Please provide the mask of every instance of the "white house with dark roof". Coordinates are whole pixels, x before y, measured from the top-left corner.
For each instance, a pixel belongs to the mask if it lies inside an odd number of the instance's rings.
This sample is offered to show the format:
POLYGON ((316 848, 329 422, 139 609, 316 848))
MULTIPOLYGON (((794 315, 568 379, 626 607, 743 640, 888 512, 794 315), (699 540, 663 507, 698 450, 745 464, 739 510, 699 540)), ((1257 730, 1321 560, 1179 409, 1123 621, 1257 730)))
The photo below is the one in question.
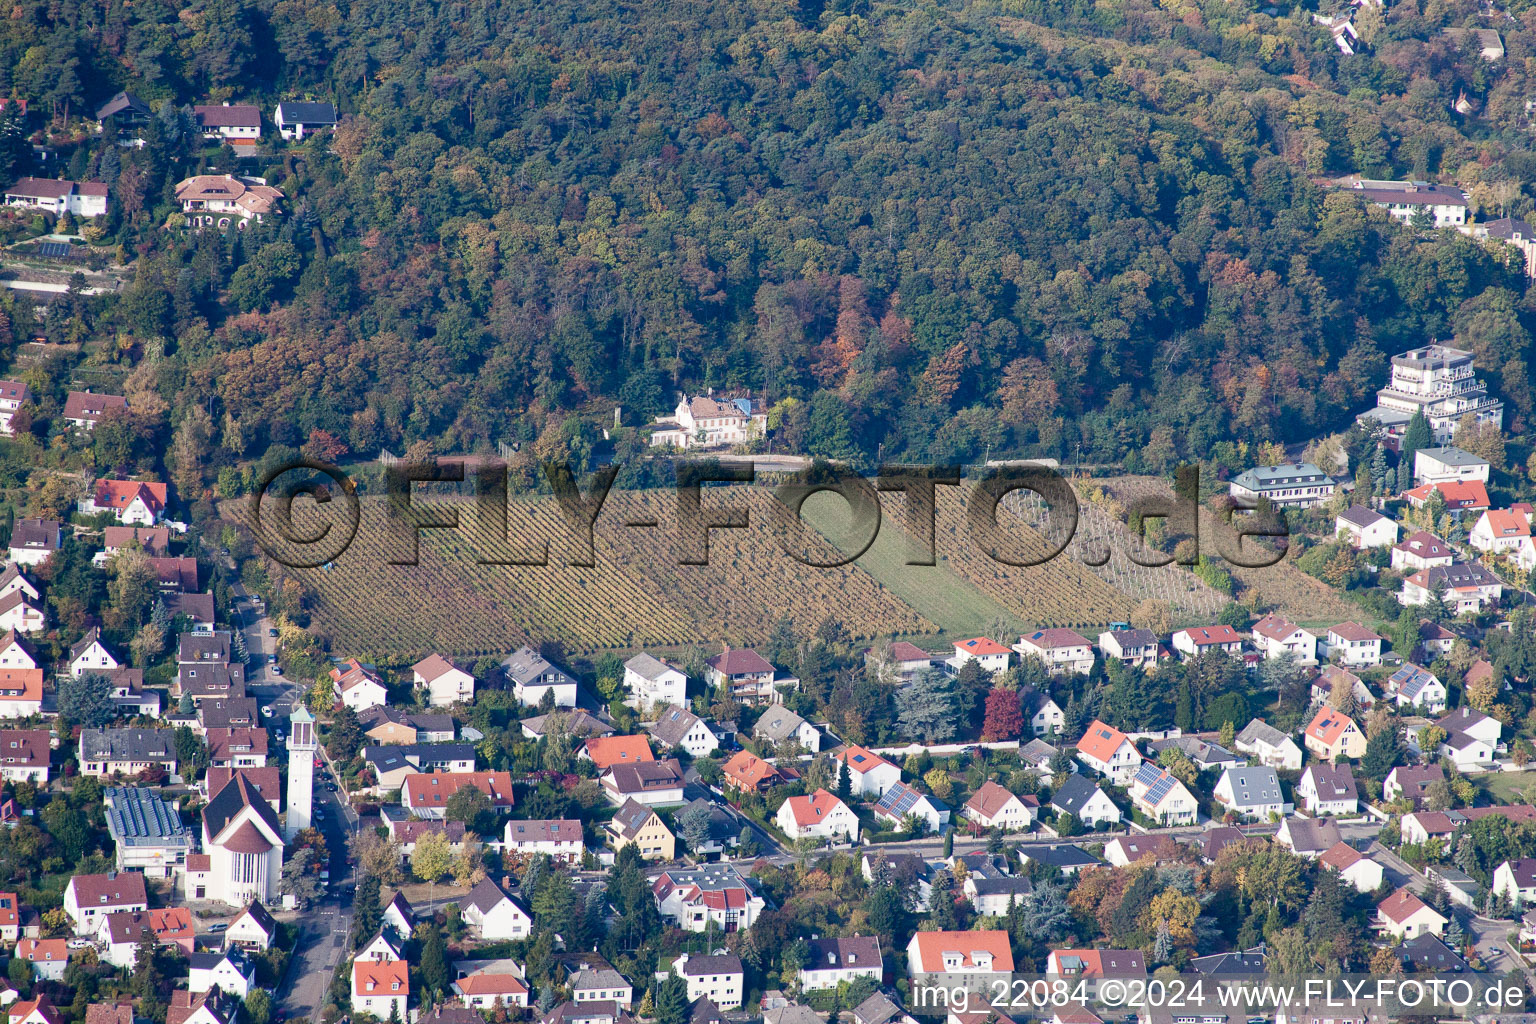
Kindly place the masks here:
POLYGON ((581 864, 583 848, 583 833, 581 821, 574 819, 512 819, 504 826, 503 847, 505 852, 529 856, 548 855, 556 862, 570 867, 581 864))
POLYGON ((673 961, 672 971, 686 983, 689 1001, 707 999, 721 1009, 739 1009, 744 1003, 744 969, 741 960, 733 954, 705 955, 685 953, 673 961))
POLYGON ((900 828, 909 816, 915 817, 926 825, 928 832, 938 833, 948 826, 951 815, 950 807, 937 797, 920 792, 904 782, 897 782, 884 792, 874 806, 874 816, 888 827, 900 828))
POLYGON ((1112 659, 1134 666, 1155 666, 1158 658, 1159 644, 1157 636, 1150 630, 1136 628, 1101 632, 1098 638, 1099 649, 1106 659, 1112 659))
POLYGON ((794 712, 780 704, 766 710, 754 726, 753 736, 776 746, 794 741, 803 751, 813 753, 820 751, 821 732, 794 712))
POLYGON ((706 683, 716 692, 724 692, 734 701, 750 704, 779 703, 782 699, 775 685, 798 685, 798 680, 789 679, 777 680, 775 667, 754 650, 747 648, 727 648, 706 661, 706 683))
POLYGON ((1330 476, 1311 463, 1299 463, 1268 466, 1260 466, 1245 470, 1232 479, 1229 489, 1232 496, 1246 507, 1252 507, 1261 497, 1280 507, 1309 508, 1323 503, 1333 494, 1336 484, 1330 476))
POLYGON ((1490 888, 1495 895, 1503 895, 1508 898, 1512 906, 1516 905, 1528 907, 1536 903, 1536 858, 1520 858, 1504 861, 1494 871, 1490 888))
POLYGON ((883 961, 878 936, 851 936, 853 937, 808 940, 811 954, 797 975, 801 991, 834 989, 843 982, 852 982, 859 978, 868 978, 878 984, 883 978, 883 961))
POLYGON ((1263 820, 1273 815, 1280 816, 1290 813, 1292 806, 1285 798, 1275 769, 1267 766, 1252 766, 1239 768, 1230 768, 1223 772, 1214 789, 1213 796, 1217 803, 1239 816, 1253 820, 1263 820))
POLYGON ((100 182, 80 182, 30 177, 23 177, 4 191, 4 201, 7 206, 37 210, 60 216, 68 212, 71 216, 92 218, 106 215, 108 205, 108 184, 100 182))
POLYGON ((1303 773, 1296 787, 1296 794, 1302 806, 1312 815, 1353 815, 1359 811, 1358 792, 1349 764, 1332 765, 1320 764, 1310 764, 1303 773))
POLYGON ((1342 837, 1337 823, 1329 818, 1310 818, 1297 815, 1287 817, 1281 822, 1274 839, 1275 843, 1308 860, 1317 859, 1341 841, 1342 837))
POLYGON ((1094 666, 1093 643, 1070 628, 1054 627, 1023 634, 1013 648, 1022 657, 1032 657, 1043 663, 1052 674, 1088 674, 1094 666))
POLYGON ((1393 546, 1390 564, 1394 570, 1411 572, 1433 567, 1449 566, 1455 561, 1455 553, 1444 541, 1425 531, 1417 531, 1393 546))
POLYGON ((1358 505, 1353 505, 1335 517, 1335 538, 1348 538, 1351 545, 1358 550, 1367 550, 1378 547, 1389 547, 1397 542, 1399 526, 1395 521, 1371 509, 1358 505))
POLYGON ((278 103, 275 109, 273 119, 281 137, 286 140, 302 141, 306 135, 324 129, 333 129, 338 121, 335 105, 327 102, 285 100, 278 103))
POLYGON ((641 653, 625 661, 623 682, 628 694, 624 702, 626 706, 640 710, 648 710, 658 706, 681 706, 687 703, 686 693, 687 675, 675 665, 646 653, 641 653))
POLYGON ((518 701, 527 706, 538 706, 546 693, 552 694, 555 707, 574 708, 577 702, 577 681, 562 669, 550 662, 530 647, 524 646, 503 660, 500 667, 518 701))
POLYGON ((1100 822, 1119 823, 1123 818, 1122 812, 1097 784, 1080 775, 1074 774, 1065 779, 1052 795, 1050 807, 1059 814, 1069 814, 1089 828, 1096 827, 1100 822))
POLYGON ((1061 707, 1047 694, 1031 690, 1020 694, 1020 705, 1033 736, 1059 736, 1065 727, 1065 716, 1061 707))
POLYGON ((713 730, 698 716, 681 706, 672 706, 661 709, 656 720, 648 729, 649 734, 668 748, 685 750, 693 758, 708 756, 718 749, 719 741, 713 730))
POLYGON ((476 885, 464 900, 461 910, 462 918, 475 932, 481 940, 489 942, 527 938, 531 932, 532 918, 528 911, 492 879, 487 878, 476 885))
POLYGON ((1416 485, 1471 481, 1475 480, 1486 484, 1489 480, 1491 467, 1488 461, 1454 446, 1418 449, 1415 453, 1414 464, 1414 480, 1416 485))
POLYGON ((1404 223, 1411 223, 1418 216, 1426 217, 1430 225, 1437 228, 1462 226, 1467 222, 1468 198, 1462 190, 1454 186, 1422 181, 1375 180, 1362 178, 1346 188, 1346 192, 1361 195, 1369 203, 1385 210, 1392 219, 1404 223))
POLYGON ((1255 718, 1235 737, 1234 746, 1238 752, 1248 754, 1258 759, 1262 765, 1289 770, 1300 770, 1303 752, 1295 740, 1259 719, 1255 718))
POLYGON ((231 104, 226 102, 220 105, 194 105, 193 112, 197 125, 205 137, 229 140, 253 140, 259 138, 261 133, 261 120, 259 108, 249 104, 231 104))

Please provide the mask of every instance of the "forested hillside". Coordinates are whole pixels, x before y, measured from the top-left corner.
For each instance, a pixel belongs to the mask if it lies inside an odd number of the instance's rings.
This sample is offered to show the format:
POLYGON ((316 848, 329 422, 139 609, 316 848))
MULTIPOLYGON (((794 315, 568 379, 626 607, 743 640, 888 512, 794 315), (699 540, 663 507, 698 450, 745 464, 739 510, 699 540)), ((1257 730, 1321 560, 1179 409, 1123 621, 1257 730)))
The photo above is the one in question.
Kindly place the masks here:
MULTIPOLYGON (((1483 19, 1472 1, 1400 0, 1357 17, 1368 51, 1345 57, 1302 8, 1263 7, 1248 0, 847 4, 665 0, 631 4, 337 0, 18 3, 0 24, 0 86, 61 126, 126 87, 162 107, 140 151, 60 127, 54 138, 69 173, 111 181, 116 201, 105 230, 138 265, 123 296, 62 304, 43 330, 102 340, 84 358, 124 367, 144 432, 180 437, 178 484, 284 447, 318 443, 331 456, 413 446, 451 453, 519 441, 527 452, 586 454, 617 403, 631 426, 670 408, 678 389, 749 386, 767 395, 785 448, 833 456, 961 460, 1008 453, 1061 456, 1159 471, 1181 457, 1209 457, 1217 440, 1293 440, 1345 425, 1383 381, 1386 355, 1437 336, 1473 348, 1522 433, 1530 412, 1528 304, 1517 258, 1452 233, 1408 228, 1312 181, 1351 173, 1455 181, 1470 191, 1481 219, 1530 210, 1535 162, 1526 105, 1536 10, 1483 19), (236 237, 176 230, 170 186, 197 169, 233 167, 231 152, 202 148, 181 105, 224 100, 262 104, 303 95, 335 100, 346 117, 333 139, 277 149, 246 164, 288 195, 290 215, 236 237), (1458 24, 1497 28, 1508 54, 1493 66, 1441 35, 1458 24)), ((64 381, 38 375, 44 420, 64 381)), ((13 173, 29 172, 13 139, 13 173)))

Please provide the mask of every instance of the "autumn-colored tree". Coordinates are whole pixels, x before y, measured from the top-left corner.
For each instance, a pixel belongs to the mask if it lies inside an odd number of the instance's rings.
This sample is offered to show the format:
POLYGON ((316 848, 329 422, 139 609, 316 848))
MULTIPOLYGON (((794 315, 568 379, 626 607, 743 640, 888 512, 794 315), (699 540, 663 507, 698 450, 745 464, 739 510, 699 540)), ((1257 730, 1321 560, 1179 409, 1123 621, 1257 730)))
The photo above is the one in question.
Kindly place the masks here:
POLYGON ((1031 356, 1013 360, 1006 366, 998 393, 1002 406, 1002 418, 1007 422, 1016 424, 1035 421, 1049 417, 1055 413, 1060 403, 1058 388, 1045 363, 1037 357, 1031 356))
POLYGON ((317 460, 329 463, 337 462, 351 452, 349 446, 342 440, 326 430, 315 428, 310 433, 302 450, 305 455, 317 460))
POLYGON ((999 687, 990 691, 985 702, 985 713, 982 734, 982 739, 989 742, 1014 739, 1023 732, 1024 719, 1017 691, 999 687))

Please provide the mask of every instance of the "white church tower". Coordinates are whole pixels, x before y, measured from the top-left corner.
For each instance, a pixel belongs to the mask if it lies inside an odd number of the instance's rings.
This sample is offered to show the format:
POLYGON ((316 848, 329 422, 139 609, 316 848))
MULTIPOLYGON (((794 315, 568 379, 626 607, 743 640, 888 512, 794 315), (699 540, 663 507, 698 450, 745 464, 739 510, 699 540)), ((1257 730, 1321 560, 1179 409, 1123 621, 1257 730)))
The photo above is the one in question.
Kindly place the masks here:
POLYGON ((287 813, 285 827, 286 838, 291 839, 312 824, 312 811, 314 760, 317 744, 314 719, 302 704, 297 704, 290 718, 290 734, 287 745, 289 753, 288 772, 287 813))

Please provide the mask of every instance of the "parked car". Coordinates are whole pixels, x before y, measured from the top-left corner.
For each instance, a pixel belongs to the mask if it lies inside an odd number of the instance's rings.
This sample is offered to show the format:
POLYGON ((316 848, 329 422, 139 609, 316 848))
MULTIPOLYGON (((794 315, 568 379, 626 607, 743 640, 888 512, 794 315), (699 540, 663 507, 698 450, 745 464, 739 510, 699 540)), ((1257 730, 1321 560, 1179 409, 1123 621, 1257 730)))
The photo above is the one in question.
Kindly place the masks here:
POLYGON ((268 634, 269 638, 275 638, 279 636, 279 632, 277 628, 272 627, 268 629, 268 634))

